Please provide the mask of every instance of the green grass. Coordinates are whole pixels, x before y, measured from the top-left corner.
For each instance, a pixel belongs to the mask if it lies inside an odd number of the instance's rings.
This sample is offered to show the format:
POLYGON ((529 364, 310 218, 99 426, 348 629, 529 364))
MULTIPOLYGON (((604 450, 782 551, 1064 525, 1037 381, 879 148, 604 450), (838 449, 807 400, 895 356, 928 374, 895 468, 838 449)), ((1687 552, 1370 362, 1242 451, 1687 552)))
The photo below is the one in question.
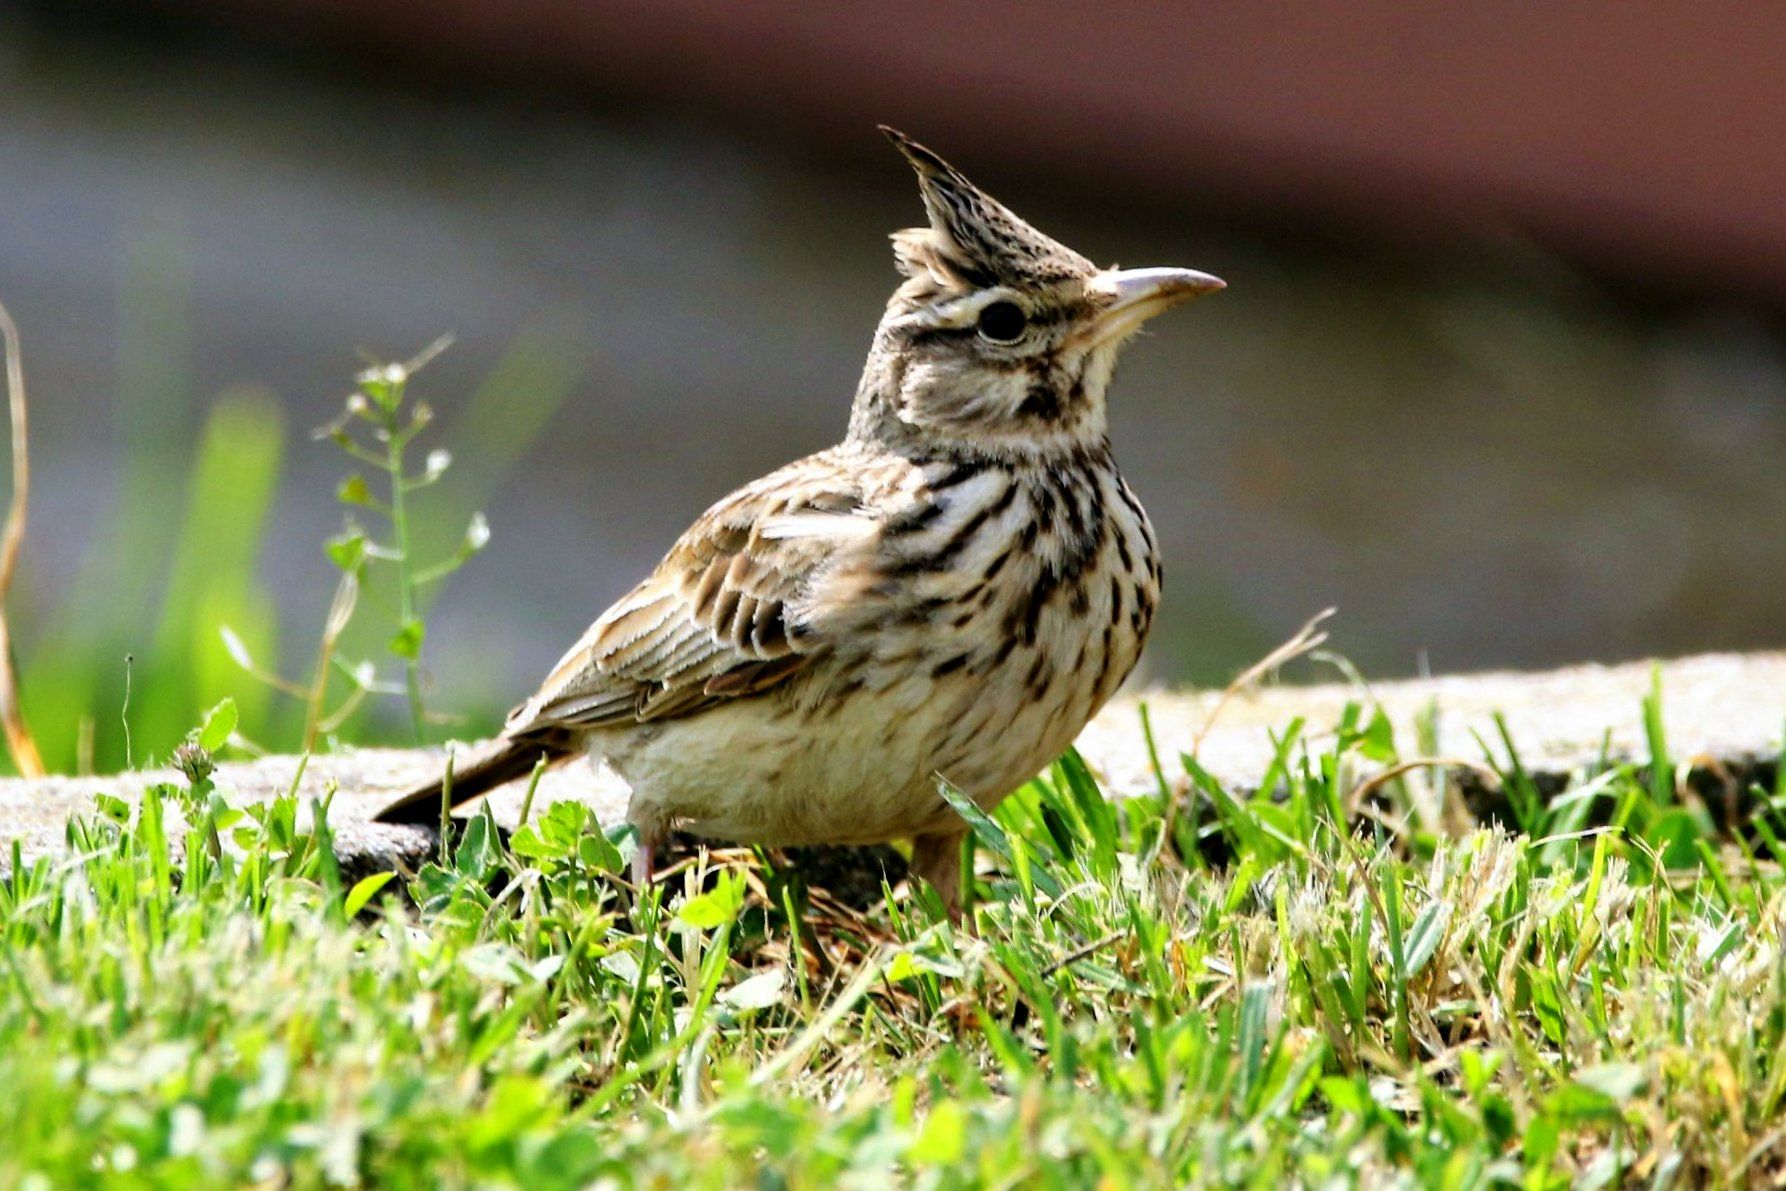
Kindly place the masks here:
POLYGON ((1249 797, 1194 776, 1211 802, 1170 816, 1158 797, 1108 804, 1074 757, 976 823, 978 938, 952 929, 923 898, 893 898, 859 913, 810 892, 811 943, 789 947, 787 911, 805 895, 747 854, 697 857, 656 896, 630 909, 617 881, 629 842, 599 833, 573 804, 543 809, 510 841, 476 819, 450 856, 404 883, 343 882, 327 850, 326 809, 282 801, 248 816, 226 810, 202 781, 70 827, 71 857, 18 867, 0 888, 0 1186, 586 1186, 959 1186, 1688 1186, 1750 1183, 1786 1170, 1778 1121, 1786 1084, 1786 978, 1779 955, 1780 871, 1714 835, 1688 799, 1635 765, 1584 774, 1563 796, 1520 806, 1528 834, 1427 835, 1404 784, 1389 783, 1353 830, 1335 826, 1358 757, 1394 755, 1383 728, 1361 714, 1328 745, 1285 731, 1278 798, 1249 797), (170 840, 167 809, 179 804, 194 827, 170 840))

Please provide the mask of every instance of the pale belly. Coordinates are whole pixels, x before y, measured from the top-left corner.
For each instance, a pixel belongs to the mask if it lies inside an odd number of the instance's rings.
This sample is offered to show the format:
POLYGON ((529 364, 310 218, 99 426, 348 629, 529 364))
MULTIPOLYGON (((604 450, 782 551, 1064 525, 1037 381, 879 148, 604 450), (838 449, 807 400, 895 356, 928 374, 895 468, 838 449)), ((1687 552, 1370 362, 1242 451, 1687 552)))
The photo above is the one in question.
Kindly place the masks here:
POLYGON ((845 682, 841 663, 763 696, 708 709, 694 716, 593 736, 591 757, 610 766, 632 789, 629 818, 649 837, 678 826, 711 837, 765 845, 860 844, 960 830, 962 821, 937 791, 940 776, 988 809, 1057 758, 1133 667, 1146 632, 1112 603, 1107 583, 1083 610, 1062 603, 1043 612, 1034 643, 1000 651, 997 640, 973 650, 962 636, 937 631, 920 649, 877 660, 875 685, 845 682))

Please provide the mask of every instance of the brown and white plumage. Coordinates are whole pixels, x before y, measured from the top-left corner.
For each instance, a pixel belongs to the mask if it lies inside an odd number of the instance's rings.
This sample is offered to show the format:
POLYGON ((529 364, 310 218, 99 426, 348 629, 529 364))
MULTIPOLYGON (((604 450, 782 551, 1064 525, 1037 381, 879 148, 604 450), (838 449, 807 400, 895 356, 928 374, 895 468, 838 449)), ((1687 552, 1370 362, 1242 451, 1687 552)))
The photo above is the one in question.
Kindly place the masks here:
MULTIPOLYGON (((455 775, 454 798, 469 798, 530 771, 541 753, 556 759, 584 749, 627 781, 644 854, 674 826, 756 844, 863 843, 913 836, 915 869, 954 902, 953 857, 965 827, 936 791, 939 776, 989 807, 1056 757, 1135 666, 1153 618, 1161 572, 1152 529, 1109 454, 1103 399, 1118 349, 1146 317, 1222 284, 1190 270, 1103 270, 1028 226, 927 150, 889 131, 918 174, 931 226, 895 233, 895 255, 905 277, 877 331, 844 442, 744 486, 703 513, 645 580, 603 614, 510 719, 502 736, 455 775)), ((438 812, 440 786, 433 783, 398 800, 380 818, 429 822, 438 812)))

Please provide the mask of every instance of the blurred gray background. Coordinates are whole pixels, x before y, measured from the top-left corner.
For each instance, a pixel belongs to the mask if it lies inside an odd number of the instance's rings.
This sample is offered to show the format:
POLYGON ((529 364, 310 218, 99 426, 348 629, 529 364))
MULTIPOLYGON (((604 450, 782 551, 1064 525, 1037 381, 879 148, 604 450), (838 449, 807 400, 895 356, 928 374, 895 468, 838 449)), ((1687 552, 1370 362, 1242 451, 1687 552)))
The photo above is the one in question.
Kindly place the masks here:
POLYGON ((894 278, 885 235, 922 215, 908 172, 871 128, 887 120, 932 145, 1045 230, 1103 262, 1197 266, 1228 279, 1230 290, 1166 321, 1129 352, 1113 396, 1116 448, 1163 536, 1169 593, 1147 671, 1154 679, 1222 680, 1332 603, 1336 647, 1374 676, 1786 644, 1786 140, 1783 10, 1706 6, 1689 25, 1658 5, 1574 6, 1567 15, 1493 2, 1453 19, 1411 4, 1325 5, 1255 19, 1216 5, 756 7, 242 0, 188 5, 39 3, 0 9, 0 291, 24 333, 35 429, 34 518, 13 615, 26 669, 80 618, 110 618, 114 645, 149 651, 196 439, 220 398, 283 427, 282 472, 254 565, 278 617, 261 635, 293 666, 306 656, 334 583, 319 543, 339 525, 340 455, 305 432, 333 417, 363 356, 403 358, 448 331, 458 343, 417 381, 461 467, 441 484, 435 539, 447 545, 471 507, 488 511, 493 544, 445 587, 430 619, 427 669, 437 705, 482 717, 514 700, 707 503, 743 480, 840 437, 864 348, 894 278))

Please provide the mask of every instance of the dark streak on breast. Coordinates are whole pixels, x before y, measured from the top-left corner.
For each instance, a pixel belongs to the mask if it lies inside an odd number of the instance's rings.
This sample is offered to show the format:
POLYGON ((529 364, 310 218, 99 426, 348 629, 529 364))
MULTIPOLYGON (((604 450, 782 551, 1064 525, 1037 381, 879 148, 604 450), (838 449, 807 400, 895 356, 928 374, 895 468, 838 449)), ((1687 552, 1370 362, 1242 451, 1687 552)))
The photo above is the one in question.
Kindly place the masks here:
POLYGON ((1051 567, 1044 567, 1038 575, 1035 585, 1028 598, 1014 602, 1004 630, 1009 633, 1019 633, 1025 646, 1034 646, 1037 640, 1042 612, 1060 585, 1060 575, 1051 567))
POLYGON ((1013 634, 1002 634, 1000 645, 990 660, 989 669, 998 667, 1006 661, 1017 645, 1017 639, 1013 634))
POLYGON ((997 498, 983 506, 960 527, 953 536, 933 557, 933 563, 928 569, 939 570, 951 563, 969 546, 978 532, 989 520, 1002 514, 1009 508, 1015 497, 1017 489, 1015 483, 1007 485, 997 498))
POLYGON ((1115 620, 1105 624, 1102 636, 1102 654, 1098 673, 1092 688, 1096 702, 1100 704, 1110 696, 1106 686, 1114 656, 1113 647, 1115 620))
POLYGON ((1089 614, 1090 608, 1090 597, 1082 574, 1074 579, 1069 589, 1069 609, 1072 616, 1083 617, 1089 614))
POLYGON ((968 655, 964 653, 958 653, 936 664, 930 672, 933 679, 940 678, 962 668, 968 662, 968 655))
POLYGON ((1062 413, 1062 404, 1058 393, 1044 381, 1031 386, 1017 410, 1019 415, 1051 422, 1059 419, 1062 413))

